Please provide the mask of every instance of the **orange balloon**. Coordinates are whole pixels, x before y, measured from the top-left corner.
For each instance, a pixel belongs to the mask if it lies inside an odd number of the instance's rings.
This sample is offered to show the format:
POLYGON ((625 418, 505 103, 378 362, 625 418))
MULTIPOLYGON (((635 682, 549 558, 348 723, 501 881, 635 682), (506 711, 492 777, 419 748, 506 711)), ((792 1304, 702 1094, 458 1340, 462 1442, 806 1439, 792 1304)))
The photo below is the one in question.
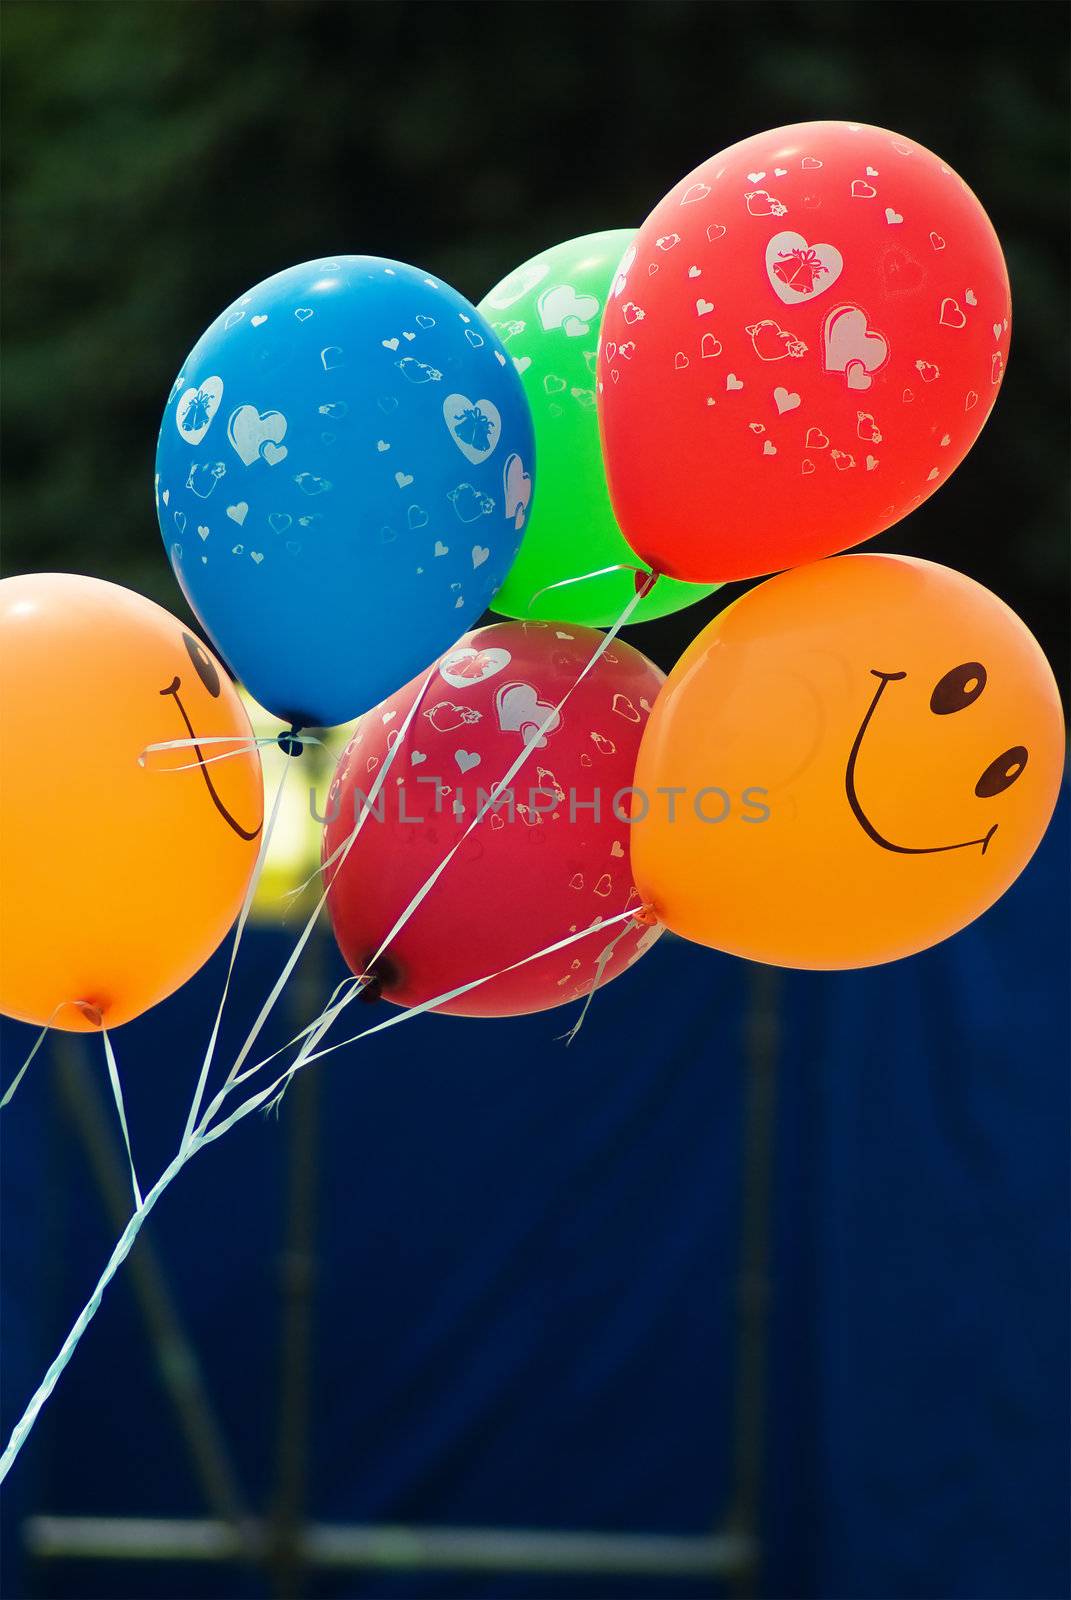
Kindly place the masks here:
POLYGON ((636 887, 664 924, 685 937, 752 960, 789 967, 823 969, 861 967, 908 956, 952 935, 989 907, 1014 881, 1034 852, 1055 807, 1063 764, 1064 726, 1054 675, 1032 634, 1001 600, 969 578, 933 563, 907 557, 865 554, 836 558, 788 571, 749 591, 707 626, 672 670, 645 729, 637 766, 631 856, 636 887))
POLYGON ((198 766, 228 746, 209 744, 138 758, 150 744, 199 736, 251 740, 249 723, 231 681, 210 652, 167 611, 128 589, 79 575, 39 574, 0 581, 0 881, 3 887, 0 1010, 22 1021, 78 1032, 125 1023, 173 992, 209 958, 238 914, 257 856, 264 809, 259 757, 252 745, 226 760, 198 766))

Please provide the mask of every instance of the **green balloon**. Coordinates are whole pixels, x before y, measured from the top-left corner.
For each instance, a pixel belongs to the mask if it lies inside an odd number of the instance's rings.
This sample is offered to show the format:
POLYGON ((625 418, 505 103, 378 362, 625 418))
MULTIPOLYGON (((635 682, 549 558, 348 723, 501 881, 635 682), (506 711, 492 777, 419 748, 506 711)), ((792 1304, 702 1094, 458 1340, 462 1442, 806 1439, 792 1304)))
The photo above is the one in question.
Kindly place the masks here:
MULTIPOLYGON (((521 546, 503 586, 492 603, 494 611, 513 618, 567 621, 592 627, 614 623, 635 593, 635 571, 618 571, 540 592, 555 584, 619 564, 650 571, 627 543, 613 514, 606 481, 596 407, 596 367, 601 317, 619 264, 634 235, 633 230, 611 230, 568 241, 538 255, 508 275, 480 301, 479 310, 491 322, 520 373, 532 413, 536 444, 535 494, 521 546)), ((697 601, 717 588, 660 577, 629 620, 642 621, 665 616, 697 601)))

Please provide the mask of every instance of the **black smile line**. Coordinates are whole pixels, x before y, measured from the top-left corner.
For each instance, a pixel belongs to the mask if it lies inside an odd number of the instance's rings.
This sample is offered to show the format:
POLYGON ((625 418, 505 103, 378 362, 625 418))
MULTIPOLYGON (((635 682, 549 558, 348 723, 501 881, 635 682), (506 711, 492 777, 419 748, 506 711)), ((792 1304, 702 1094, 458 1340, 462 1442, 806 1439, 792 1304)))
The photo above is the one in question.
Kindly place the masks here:
POLYGON ((848 761, 845 773, 846 794, 854 815, 868 836, 882 848, 898 853, 911 854, 936 853, 966 848, 978 845, 984 855, 990 841, 997 829, 995 823, 984 837, 954 844, 928 847, 909 847, 896 844, 884 838, 871 823, 859 802, 855 782, 856 764, 864 736, 888 682, 906 679, 906 672, 885 673, 872 668, 870 673, 881 681, 857 733, 848 761))
POLYGON ((257 837, 261 831, 262 823, 253 831, 245 830, 224 804, 216 790, 211 776, 208 771, 195 731, 179 696, 181 680, 177 675, 168 687, 159 691, 162 696, 172 695, 177 705, 194 746, 201 772, 213 802, 217 809, 228 824, 243 840, 251 841, 257 837))

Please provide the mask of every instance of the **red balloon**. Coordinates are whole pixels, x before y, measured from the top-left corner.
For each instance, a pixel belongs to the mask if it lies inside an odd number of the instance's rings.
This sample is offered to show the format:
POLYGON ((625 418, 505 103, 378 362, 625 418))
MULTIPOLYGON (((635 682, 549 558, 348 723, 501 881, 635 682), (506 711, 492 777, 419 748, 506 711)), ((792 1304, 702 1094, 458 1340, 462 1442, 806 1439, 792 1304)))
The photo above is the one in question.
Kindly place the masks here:
MULTIPOLYGON (((656 939, 659 928, 622 923, 600 936, 598 923, 640 903, 629 866, 629 821, 633 777, 641 735, 665 675, 638 651, 617 638, 541 737, 538 728, 577 679, 604 635, 580 625, 508 621, 467 634, 441 659, 375 805, 332 884, 328 903, 337 941, 352 971, 361 974, 410 900, 462 835, 481 802, 528 743, 532 752, 511 785, 513 799, 485 815, 374 968, 382 995, 408 1007, 507 966, 588 925, 596 930, 587 938, 485 985, 437 1009, 467 1016, 501 1016, 537 1011, 581 998, 589 992, 600 954, 622 929, 628 929, 605 967, 602 983, 617 975, 656 939)), ((363 717, 338 766, 328 799, 324 860, 345 843, 380 768, 422 686, 424 674, 363 717)))
POLYGON ((648 217, 622 263, 604 314, 599 365, 599 409, 610 491, 617 519, 636 552, 658 572, 696 583, 747 578, 824 557, 871 537, 901 519, 939 487, 966 455, 992 408, 1007 360, 1011 293, 1001 248, 987 215, 966 184, 932 152, 885 129, 839 122, 811 122, 756 135, 713 157, 683 179, 648 217))

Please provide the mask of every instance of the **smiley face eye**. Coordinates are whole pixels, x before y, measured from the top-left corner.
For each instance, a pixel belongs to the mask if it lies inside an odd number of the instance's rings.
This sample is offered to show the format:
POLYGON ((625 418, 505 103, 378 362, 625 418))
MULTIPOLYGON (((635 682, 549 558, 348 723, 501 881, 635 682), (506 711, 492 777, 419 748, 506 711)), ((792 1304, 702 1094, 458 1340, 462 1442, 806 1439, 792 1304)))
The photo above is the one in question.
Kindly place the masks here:
POLYGON ((972 704, 982 692, 987 682, 987 672, 980 662, 967 662, 952 669, 939 680, 931 694, 930 710, 937 715, 945 715, 959 711, 972 704))
POLYGON ((1021 774, 1027 764, 1028 754, 1027 749, 1021 745, 1011 748, 996 758, 984 771, 975 787, 975 794, 980 798, 992 797, 1006 790, 1021 774))
POLYGON ((183 631, 182 636, 189 656, 203 685, 214 698, 219 696, 221 689, 220 679, 215 666, 204 646, 197 640, 183 631))

